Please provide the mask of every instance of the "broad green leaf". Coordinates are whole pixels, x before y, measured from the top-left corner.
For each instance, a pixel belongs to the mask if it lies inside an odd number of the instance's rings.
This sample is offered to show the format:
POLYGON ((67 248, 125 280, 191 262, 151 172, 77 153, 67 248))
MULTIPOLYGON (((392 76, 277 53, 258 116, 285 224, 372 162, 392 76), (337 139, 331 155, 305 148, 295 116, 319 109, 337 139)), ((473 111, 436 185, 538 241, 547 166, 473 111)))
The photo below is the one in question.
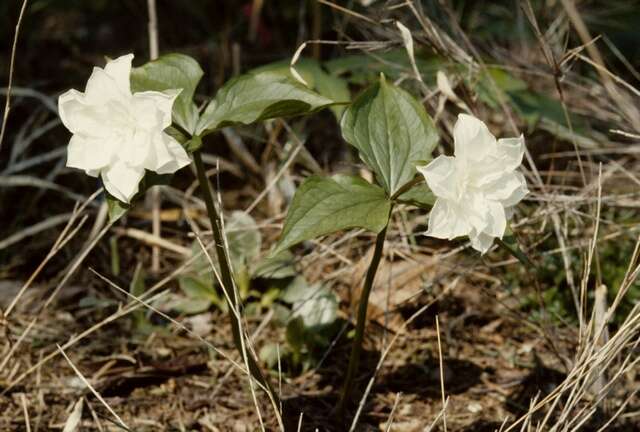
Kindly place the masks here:
POLYGON ((371 184, 360 178, 344 175, 337 175, 331 178, 316 176, 309 177, 301 184, 294 196, 287 215, 281 237, 274 254, 300 242, 338 231, 351 228, 364 228, 374 232, 379 232, 387 225, 390 211, 390 202, 381 188, 371 184))
POLYGON ((181 290, 190 298, 196 298, 207 299, 210 303, 214 304, 219 301, 219 297, 213 286, 207 278, 201 278, 193 276, 181 276, 179 279, 179 285, 181 290))
POLYGON ((185 298, 175 304, 174 307, 175 310, 183 314, 190 315, 194 315, 202 313, 207 311, 211 307, 211 303, 208 299, 204 298, 185 298))
POLYGON ((164 91, 174 89, 182 89, 173 106, 173 121, 190 133, 194 133, 198 119, 198 111, 193 101, 195 90, 203 74, 202 70, 196 60, 186 55, 180 54, 168 54, 160 57, 156 60, 147 63, 141 67, 133 68, 131 74, 131 87, 133 92, 150 91, 164 91))
POLYGON ((370 87, 356 99, 344 114, 341 124, 344 139, 358 149, 361 158, 376 174, 378 180, 390 197, 401 187, 416 175, 415 161, 428 159, 438 140, 438 136, 434 124, 421 104, 405 91, 388 82, 381 75, 380 82, 370 87))
POLYGON ((178 278, 180 288, 187 297, 179 302, 175 307, 179 312, 187 314, 196 314, 201 313, 209 309, 212 305, 221 306, 224 304, 218 295, 213 285, 211 277, 205 276, 200 277, 196 275, 185 275, 178 278))
POLYGON ((304 300, 310 297, 319 287, 316 285, 311 286, 303 276, 299 276, 294 278, 291 282, 280 295, 280 299, 285 302, 291 304, 304 300))
MULTIPOLYGON (((301 58, 295 65, 296 70, 311 88, 315 90, 321 95, 340 103, 344 103, 345 105, 335 105, 330 108, 339 121, 351 97, 347 81, 341 77, 327 73, 316 60, 305 58, 301 58)), ((273 72, 282 74, 294 80, 294 76, 291 74, 290 61, 281 61, 262 66, 252 71, 253 73, 264 72, 273 72)))
MULTIPOLYGON (((332 76, 345 76, 349 83, 362 86, 374 82, 381 72, 392 81, 412 73, 412 66, 404 48, 399 48, 382 53, 378 52, 372 53, 348 55, 327 61, 324 65, 332 76)), ((445 59, 429 55, 416 50, 416 65, 425 83, 430 86, 435 84, 436 72, 448 65, 445 59)))
MULTIPOLYGON (((333 100, 340 102, 349 102, 351 97, 347 82, 343 79, 339 77, 325 73, 324 71, 319 71, 321 72, 320 76, 316 78, 316 90, 322 95, 333 100)), ((336 118, 339 122, 346 108, 346 104, 342 104, 340 105, 334 105, 330 107, 336 118)))
POLYGON ((200 136, 223 127, 239 124, 248 124, 267 119, 308 114, 335 103, 334 101, 318 94, 297 81, 280 73, 268 72, 254 74, 250 73, 239 76, 229 81, 219 90, 202 115, 195 132, 200 136))
POLYGON ((296 275, 296 271, 294 265, 295 260, 293 254, 288 250, 284 250, 279 253, 272 255, 270 255, 260 262, 254 271, 254 276, 269 279, 279 279, 291 277, 296 275))
POLYGON ((426 184, 420 184, 415 186, 406 192, 400 195, 397 199, 400 202, 404 204, 409 204, 418 207, 426 209, 430 209, 435 203, 436 198, 429 188, 426 184))
MULTIPOLYGON (((317 61, 312 59, 302 58, 295 64, 295 68, 300 75, 306 82, 310 88, 315 89, 316 85, 315 79, 318 74, 318 69, 321 69, 317 61)), ((259 74, 267 72, 280 74, 288 77, 292 79, 295 79, 290 69, 290 60, 282 60, 260 66, 249 71, 249 73, 255 74, 259 74)))
POLYGON ((327 288, 319 288, 316 286, 315 290, 309 297, 294 304, 293 309, 293 316, 301 318, 306 328, 312 331, 333 324, 337 316, 338 302, 334 294, 327 288))
POLYGON ((282 356, 282 349, 279 349, 277 343, 268 343, 261 348, 259 352, 259 356, 260 360, 266 364, 269 369, 273 369, 277 365, 279 360, 278 355, 282 356))

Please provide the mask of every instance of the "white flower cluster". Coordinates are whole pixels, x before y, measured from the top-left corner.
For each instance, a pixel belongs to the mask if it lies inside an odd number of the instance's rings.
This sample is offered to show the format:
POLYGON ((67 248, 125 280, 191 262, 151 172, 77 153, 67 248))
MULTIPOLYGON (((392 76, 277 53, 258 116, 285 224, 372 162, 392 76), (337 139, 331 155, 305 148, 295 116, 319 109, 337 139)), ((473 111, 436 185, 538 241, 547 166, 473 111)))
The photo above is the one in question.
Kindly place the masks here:
POLYGON ((438 199, 430 212, 428 230, 425 235, 443 239, 451 239, 462 236, 468 236, 474 249, 484 253, 490 248, 494 239, 503 237, 511 208, 523 199, 528 192, 525 178, 517 169, 522 161, 524 150, 524 137, 496 140, 483 122, 472 116, 461 113, 454 127, 454 156, 440 156, 427 165, 417 168, 424 176, 429 187, 438 199))
POLYGON ((63 123, 73 134, 68 147, 67 166, 82 169, 90 176, 101 176, 107 192, 127 204, 138 191, 139 183, 147 169, 162 174, 172 173, 190 163, 190 159, 181 145, 164 131, 171 123, 172 106, 180 91, 161 92, 151 91, 132 93, 130 87, 130 74, 133 55, 129 54, 108 62, 104 69, 95 67, 88 81, 84 93, 72 89, 60 96, 58 103, 60 116, 63 123))

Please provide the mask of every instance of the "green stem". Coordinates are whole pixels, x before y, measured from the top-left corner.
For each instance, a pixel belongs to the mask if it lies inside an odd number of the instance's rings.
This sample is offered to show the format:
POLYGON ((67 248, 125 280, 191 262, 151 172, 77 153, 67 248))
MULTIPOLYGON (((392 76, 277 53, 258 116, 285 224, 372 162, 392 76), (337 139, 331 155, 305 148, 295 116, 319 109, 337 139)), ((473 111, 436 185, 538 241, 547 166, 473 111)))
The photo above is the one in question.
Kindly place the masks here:
POLYGON ((215 206, 212 191, 205 170, 200 151, 198 150, 193 153, 193 157, 201 190, 211 224, 220 271, 222 286, 229 304, 229 315, 231 322, 233 339, 236 349, 238 350, 248 367, 250 375, 271 393, 277 406, 279 406, 279 400, 277 395, 269 382, 263 374, 256 360, 250 351, 244 345, 242 339, 242 330, 238 307, 238 301, 234 287, 234 283, 230 263, 221 229, 221 220, 215 206))
POLYGON ((393 201, 400 197, 403 194, 411 189, 415 186, 421 183, 425 182, 425 181, 424 177, 420 176, 413 179, 405 184, 396 191, 390 198, 391 201, 393 201))
POLYGON ((386 235, 387 226, 377 235, 374 252, 368 269, 359 303, 355 334, 350 357, 346 378, 337 411, 339 417, 343 417, 347 406, 350 400, 355 378, 359 365, 366 322, 369 299, 370 294, 378 267, 382 256, 383 248, 386 235))

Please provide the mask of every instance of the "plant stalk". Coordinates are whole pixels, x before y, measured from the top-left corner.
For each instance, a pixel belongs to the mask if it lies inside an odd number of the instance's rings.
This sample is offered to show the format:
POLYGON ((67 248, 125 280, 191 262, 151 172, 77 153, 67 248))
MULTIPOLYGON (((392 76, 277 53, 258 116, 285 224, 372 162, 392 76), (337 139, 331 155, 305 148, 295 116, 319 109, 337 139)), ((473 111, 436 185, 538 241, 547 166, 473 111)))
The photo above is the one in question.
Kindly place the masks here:
POLYGON ((193 151, 193 157, 201 190, 211 224, 215 245, 216 253, 220 269, 221 285, 226 294, 225 298, 230 302, 229 307, 229 315, 231 322, 233 340, 236 348, 248 367, 251 377, 257 381, 266 389, 271 393, 277 406, 279 406, 279 395, 277 395, 269 382, 264 375, 252 353, 243 345, 241 332, 242 330, 238 307, 238 300, 234 286, 234 281, 230 263, 221 229, 222 223, 215 206, 211 187, 207 178, 201 155, 200 150, 193 151), (234 313, 235 310, 238 314, 234 313))
POLYGON ((358 370, 362 349, 362 345, 366 323, 367 313, 369 298, 375 277, 382 255, 387 229, 387 225, 378 235, 377 234, 374 252, 367 272, 361 296, 359 302, 355 334, 349 361, 347 373, 343 389, 337 411, 338 417, 343 417, 350 400, 356 374, 358 370))

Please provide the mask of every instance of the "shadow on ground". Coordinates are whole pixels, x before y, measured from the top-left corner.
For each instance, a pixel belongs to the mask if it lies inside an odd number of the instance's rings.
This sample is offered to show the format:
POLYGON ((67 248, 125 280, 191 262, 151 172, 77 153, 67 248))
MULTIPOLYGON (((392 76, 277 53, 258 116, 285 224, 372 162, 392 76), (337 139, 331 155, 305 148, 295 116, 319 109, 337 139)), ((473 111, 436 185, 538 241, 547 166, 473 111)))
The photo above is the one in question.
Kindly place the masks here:
MULTIPOLYGON (((407 393, 418 395, 427 398, 441 398, 440 377, 440 371, 438 359, 430 358, 423 362, 404 365, 392 372, 381 377, 380 383, 376 386, 376 390, 407 393)), ((448 394, 458 394, 464 392, 480 382, 480 376, 484 369, 470 361, 458 359, 446 359, 443 364, 444 374, 444 384, 448 394)))

